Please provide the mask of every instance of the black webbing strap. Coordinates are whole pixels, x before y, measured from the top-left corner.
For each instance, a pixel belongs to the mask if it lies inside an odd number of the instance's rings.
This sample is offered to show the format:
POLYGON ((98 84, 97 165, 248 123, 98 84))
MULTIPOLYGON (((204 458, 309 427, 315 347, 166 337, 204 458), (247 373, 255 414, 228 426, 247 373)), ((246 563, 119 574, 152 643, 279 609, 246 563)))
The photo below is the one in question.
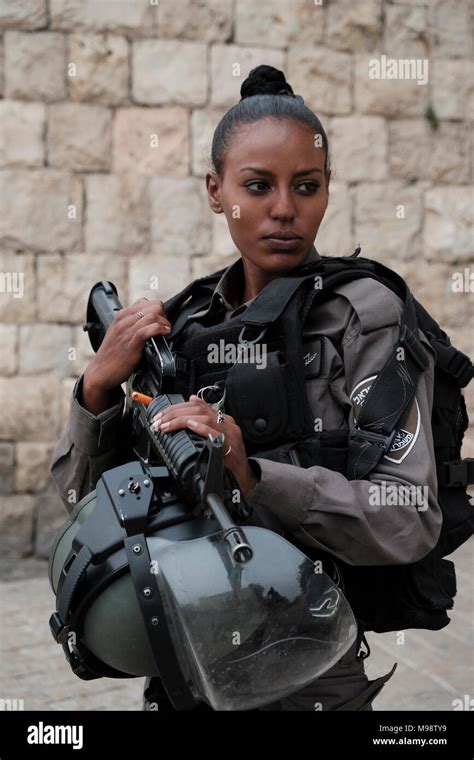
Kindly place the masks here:
POLYGON ((438 482, 439 486, 448 487, 462 487, 467 485, 474 484, 474 458, 467 458, 454 461, 440 463, 437 468, 438 482))
POLYGON ((196 704, 188 688, 182 673, 171 638, 160 593, 156 579, 159 569, 158 565, 156 573, 152 573, 152 565, 145 535, 140 534, 125 538, 124 545, 128 559, 130 572, 154 659, 159 668, 159 674, 168 696, 176 710, 192 709, 196 704))
POLYGON ((63 581, 58 584, 57 603, 57 610, 60 617, 65 625, 69 622, 70 613, 74 596, 82 578, 92 560, 92 555, 89 549, 85 546, 83 546, 71 564, 63 581))
POLYGON ((446 343, 435 337, 431 337, 430 342, 437 354, 437 366, 451 376, 456 382, 459 388, 465 387, 474 376, 474 366, 468 356, 451 345, 447 345, 446 343))
POLYGON ((372 385, 366 397, 359 416, 350 434, 347 475, 348 479, 361 479, 373 470, 380 460, 391 449, 399 425, 414 399, 420 374, 429 366, 429 358, 417 335, 417 326, 413 300, 410 291, 406 288, 398 345, 394 349, 372 385))

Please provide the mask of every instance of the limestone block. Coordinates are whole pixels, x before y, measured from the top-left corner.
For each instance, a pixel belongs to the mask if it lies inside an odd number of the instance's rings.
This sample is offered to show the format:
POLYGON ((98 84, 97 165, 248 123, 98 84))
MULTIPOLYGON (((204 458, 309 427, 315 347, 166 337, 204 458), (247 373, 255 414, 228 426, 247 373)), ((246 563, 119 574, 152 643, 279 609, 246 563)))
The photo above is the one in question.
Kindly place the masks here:
POLYGON ((51 28, 77 32, 88 31, 107 31, 116 33, 127 34, 133 37, 138 36, 148 36, 156 33, 156 2, 139 2, 131 0, 50 0, 50 8, 51 28))
POLYGON ((191 116, 192 163, 192 175, 204 177, 207 171, 211 171, 211 152, 213 136, 219 122, 226 112, 226 109, 207 108, 205 109, 194 109, 191 116))
POLYGON ((97 251, 131 255, 140 253, 147 254, 150 250, 150 205, 147 176, 131 173, 89 175, 85 178, 87 210, 86 217, 86 250, 92 252, 97 251))
POLYGON ((0 440, 27 441, 54 441, 58 433, 59 417, 60 379, 48 374, 35 376, 34 381, 29 377, 17 376, 14 383, 8 378, 0 377, 0 400, 2 411, 2 423, 0 427, 0 440))
POLYGON ((433 63, 427 59, 413 59, 414 63, 400 64, 400 60, 412 61, 409 59, 400 59, 396 56, 392 57, 375 52, 373 56, 363 55, 355 55, 354 86, 355 110, 360 113, 375 114, 394 118, 424 116, 429 103, 429 95, 428 86, 432 73, 433 63), (393 66, 399 78, 387 78, 393 66), (375 75, 381 78, 370 78, 375 75), (396 64, 389 63, 394 60, 396 64))
POLYGON ((273 47, 285 47, 289 45, 314 44, 322 42, 325 10, 324 5, 319 6, 312 2, 308 3, 304 0, 293 0, 289 3, 284 0, 261 0, 257 3, 252 0, 236 0, 235 33, 234 38, 236 43, 246 45, 259 45, 264 44, 273 47))
POLYGON ((12 492, 15 455, 14 446, 12 443, 0 443, 0 495, 12 492))
POLYGON ((327 10, 328 16, 325 43, 330 47, 348 50, 352 52, 367 51, 373 50, 380 41, 382 34, 382 5, 380 0, 360 0, 356 4, 351 0, 338 0, 338 3, 330 3, 327 10))
POLYGON ((129 300, 130 304, 144 296, 150 299, 160 299, 164 301, 184 288, 191 280, 190 257, 186 255, 172 255, 174 256, 133 257, 129 261, 129 285, 130 293, 129 300))
POLYGON ((111 138, 112 116, 111 112, 108 108, 97 105, 66 103, 49 106, 48 121, 48 161, 51 166, 59 168, 85 172, 90 171, 105 170, 109 168, 111 156, 111 138))
MULTIPOLYGON (((431 261, 421 258, 415 260, 393 261, 393 267, 407 282, 417 300, 428 310, 444 329, 472 323, 474 300, 470 292, 458 292, 454 284, 457 280, 456 276, 459 272, 464 276, 464 267, 431 261)), ((472 334, 471 336, 471 352, 472 350, 472 334)))
POLYGON ((386 121, 383 117, 371 116, 351 116, 347 117, 334 117, 330 123, 329 135, 330 150, 335 158, 335 169, 339 179, 346 182, 363 182, 381 180, 387 178, 387 132, 386 121))
POLYGON ((192 42, 160 39, 161 40, 137 40, 132 43, 132 98, 138 103, 154 105, 175 104, 194 107, 205 105, 207 97, 207 49, 205 44, 192 42))
POLYGON ((72 34, 69 39, 68 66, 74 63, 73 75, 69 74, 69 89, 71 101, 79 101, 95 102, 105 105, 119 105, 128 101, 128 83, 129 73, 128 56, 129 52, 127 39, 117 35, 105 34, 72 34))
POLYGON ((157 7, 159 36, 165 38, 194 40, 198 42, 223 42, 230 39, 232 28, 232 0, 180 0, 178 13, 176 3, 172 0, 162 0, 157 7))
POLYGON ((398 5, 388 5, 384 7, 385 19, 383 45, 383 52, 388 56, 395 57, 426 58, 430 52, 429 7, 421 5, 410 7, 398 5))
POLYGON ((17 101, 3 100, 0 104, 0 166, 5 166, 13 168, 20 167, 37 167, 44 165, 44 149, 43 136, 45 127, 46 109, 43 103, 26 103, 17 101))
POLYGON ((51 459, 55 444, 51 442, 47 443, 39 442, 20 442, 16 444, 15 491, 39 492, 44 490, 48 485, 50 481, 50 476, 49 472, 51 459))
POLYGON ((12 375, 16 372, 17 360, 16 352, 17 350, 17 326, 10 324, 0 324, 0 375, 12 375))
POLYGON ((319 116, 324 113, 337 115, 349 113, 352 109, 352 89, 351 82, 353 63, 353 57, 347 53, 338 51, 325 47, 312 48, 295 46, 288 51, 288 80, 292 85, 295 94, 301 94, 308 106, 319 116))
POLYGON ((79 254, 46 254, 38 258, 38 271, 37 300, 38 316, 41 321, 47 322, 84 323, 86 319, 86 306, 90 291, 94 284, 102 280, 110 280, 117 286, 121 301, 126 293, 126 263, 124 258, 109 253, 79 254))
POLYGON ((202 180, 194 177, 183 178, 163 177, 156 177, 151 179, 150 186, 152 209, 151 219, 152 251, 154 256, 190 255, 194 253, 205 253, 209 251, 210 243, 211 212, 209 207, 207 192, 202 180))
POLYGON ((32 32, 6 31, 5 36, 5 98, 21 99, 50 102, 66 98, 65 41, 64 35, 54 32, 32 32))
POLYGON ((473 56, 473 7, 470 0, 433 0, 429 3, 430 19, 430 29, 432 36, 433 55, 438 58, 443 57, 449 58, 473 56))
POLYGON ((5 170, 0 172, 0 201, 2 208, 0 219, 0 241, 11 247, 17 245, 34 251, 43 250, 76 250, 80 247, 82 238, 82 182, 79 178, 55 169, 35 169, 27 171, 5 170))
POLYGON ((0 0, 0 28, 28 29, 29 30, 42 28, 47 25, 47 17, 46 0, 23 0, 19 3, 18 0, 0 0))
POLYGON ((281 70, 285 69, 285 57, 283 51, 268 48, 256 47, 246 47, 229 44, 225 45, 218 44, 211 46, 211 101, 212 105, 229 108, 240 100, 240 87, 252 69, 264 62, 281 70))
POLYGON ((433 61, 432 86, 432 106, 438 119, 465 119, 474 120, 474 78, 471 73, 473 62, 471 57, 461 59, 437 59, 433 61))
POLYGON ((17 253, 3 249, 0 253, 0 321, 6 323, 15 323, 19 324, 35 320, 35 282, 34 259, 32 254, 17 253))
POLYGON ((138 108, 116 109, 114 126, 113 172, 129 171, 141 174, 186 177, 189 172, 189 155, 190 151, 188 117, 187 109, 179 107, 165 107, 161 108, 138 108))
POLYGON ((31 555, 32 551, 33 524, 35 508, 35 500, 33 496, 25 494, 19 495, 4 495, 0 500, 0 533, 2 537, 2 556, 19 558, 31 555))
POLYGON ((459 259, 468 261, 474 259, 474 222, 473 211, 474 191, 472 187, 460 186, 440 186, 427 191, 425 197, 425 213, 424 236, 425 255, 427 259, 448 262, 455 261, 459 259))
POLYGON ((33 324, 21 326, 19 330, 19 372, 23 375, 27 375, 50 372, 54 372, 58 376, 64 376, 70 374, 73 355, 73 340, 71 327, 62 325, 33 324))
POLYGON ((407 185, 399 181, 363 183, 355 188, 355 229, 354 240, 362 245, 362 256, 379 260, 392 266, 393 262, 406 259, 414 260, 421 255, 421 240, 423 197, 423 187, 407 185))
POLYGON ((402 178, 408 180, 431 180, 436 183, 470 183, 470 154, 472 150, 472 139, 469 125, 446 122, 441 122, 435 131, 427 120, 400 119, 388 122, 389 138, 389 164, 391 176, 402 178))

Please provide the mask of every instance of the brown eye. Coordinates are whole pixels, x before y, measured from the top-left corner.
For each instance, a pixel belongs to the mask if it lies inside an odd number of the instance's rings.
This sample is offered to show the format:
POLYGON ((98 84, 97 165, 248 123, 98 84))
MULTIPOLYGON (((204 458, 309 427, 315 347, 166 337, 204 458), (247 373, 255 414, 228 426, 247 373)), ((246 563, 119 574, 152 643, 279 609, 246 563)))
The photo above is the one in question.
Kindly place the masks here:
POLYGON ((306 182, 301 184, 308 186, 309 186, 309 191, 308 189, 307 194, 313 193, 317 191, 320 187, 319 183, 313 182, 306 182))
POLYGON ((251 190, 251 192, 257 193, 261 192, 259 190, 255 190, 251 189, 251 185, 264 185, 268 184, 264 181, 262 180, 256 180, 258 181, 253 181, 247 184, 245 187, 251 190))

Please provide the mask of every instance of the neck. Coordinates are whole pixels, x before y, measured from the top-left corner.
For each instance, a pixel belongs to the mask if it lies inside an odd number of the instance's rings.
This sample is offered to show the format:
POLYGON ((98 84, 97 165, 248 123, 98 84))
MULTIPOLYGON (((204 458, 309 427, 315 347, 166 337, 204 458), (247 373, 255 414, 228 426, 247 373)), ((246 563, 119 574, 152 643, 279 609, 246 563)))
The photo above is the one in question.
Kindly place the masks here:
MULTIPOLYGON (((258 295, 267 284, 274 279, 285 275, 285 270, 277 272, 267 272, 257 266, 246 257, 242 257, 245 284, 241 303, 244 303, 258 295)), ((302 264, 309 252, 309 250, 304 259, 295 266, 302 264)))

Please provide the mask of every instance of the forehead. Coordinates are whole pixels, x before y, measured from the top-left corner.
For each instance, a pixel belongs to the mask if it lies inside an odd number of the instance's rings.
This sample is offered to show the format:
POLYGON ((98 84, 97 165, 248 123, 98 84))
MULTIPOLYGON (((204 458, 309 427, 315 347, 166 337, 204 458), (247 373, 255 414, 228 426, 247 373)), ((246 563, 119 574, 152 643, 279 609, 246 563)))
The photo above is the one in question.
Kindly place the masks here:
POLYGON ((234 169, 250 164, 270 168, 281 165, 284 158, 284 165, 291 166, 312 160, 312 165, 323 167, 326 152, 319 145, 319 141, 315 140, 316 135, 310 126, 292 119, 272 119, 266 118, 249 124, 239 124, 236 128, 230 145, 226 153, 226 164, 234 169))

